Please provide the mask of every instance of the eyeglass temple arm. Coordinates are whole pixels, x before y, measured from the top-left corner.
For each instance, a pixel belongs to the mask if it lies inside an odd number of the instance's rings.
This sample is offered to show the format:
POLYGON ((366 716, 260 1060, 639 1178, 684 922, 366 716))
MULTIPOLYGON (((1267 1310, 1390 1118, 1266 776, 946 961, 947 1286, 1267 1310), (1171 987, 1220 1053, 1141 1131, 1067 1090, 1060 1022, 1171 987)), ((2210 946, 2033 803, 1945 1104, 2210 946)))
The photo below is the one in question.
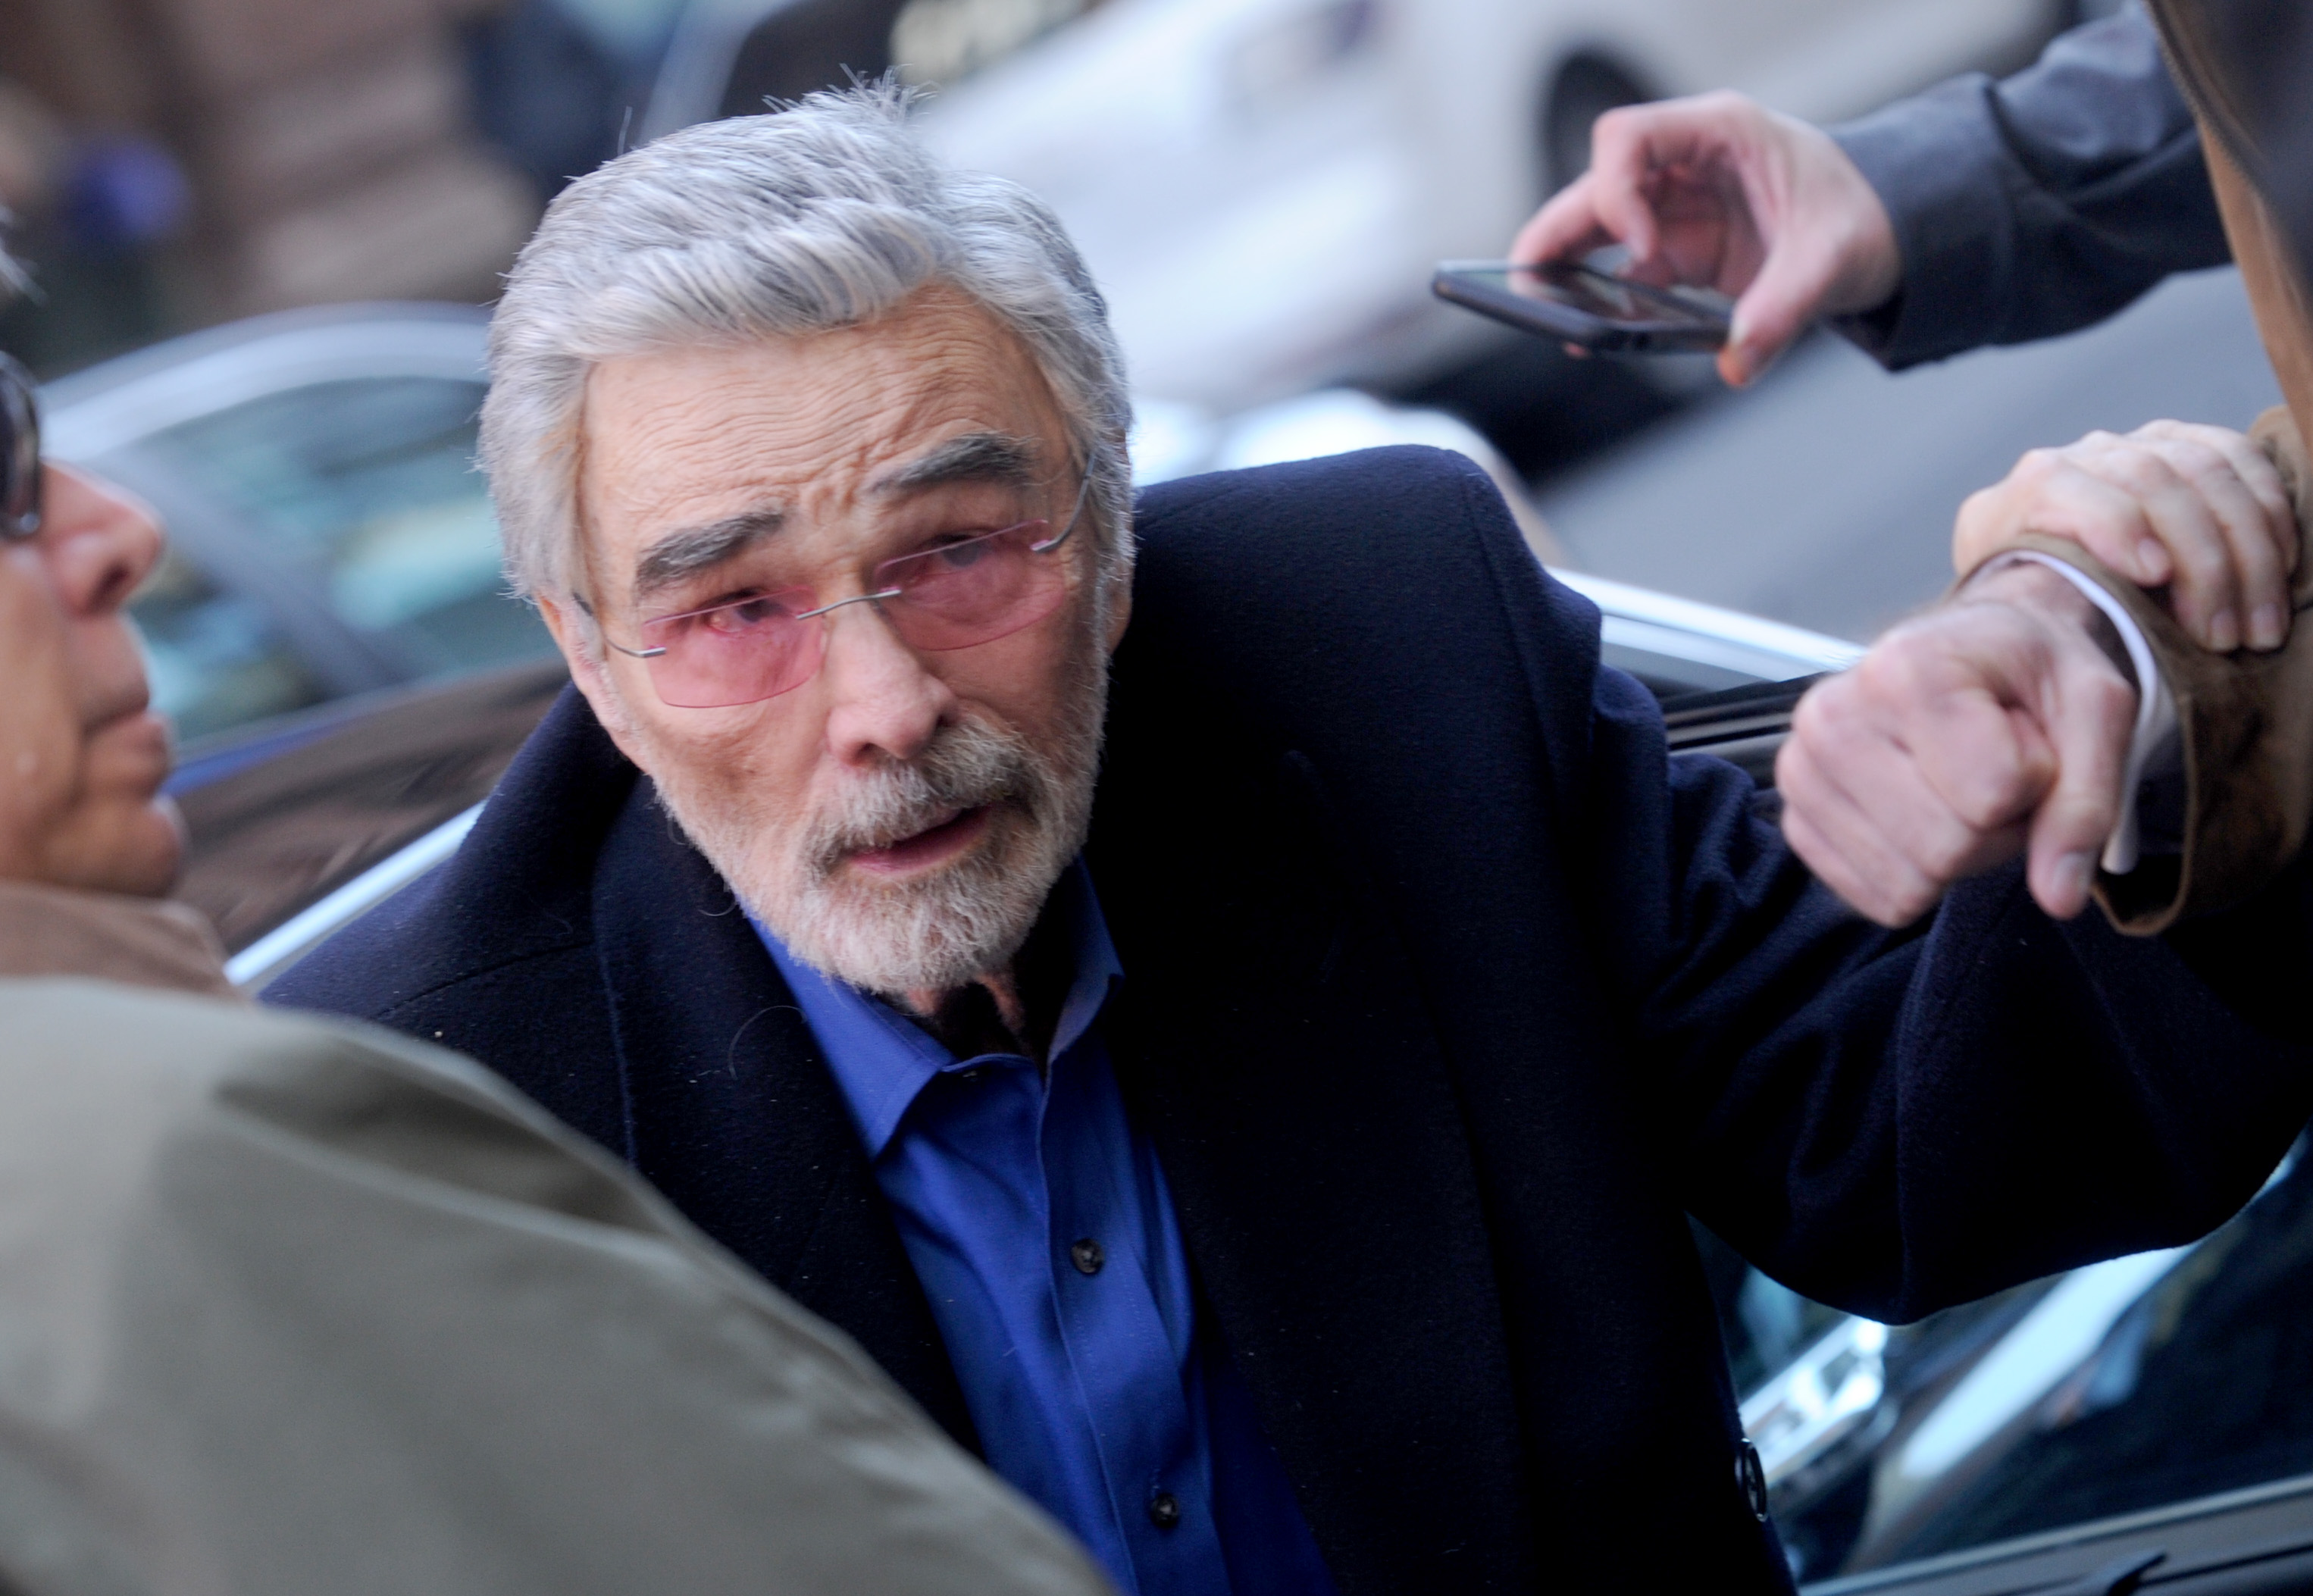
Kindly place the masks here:
POLYGON ((667 651, 664 646, 641 650, 628 648, 609 636, 597 616, 593 605, 583 594, 574 592, 569 596, 575 604, 594 624, 596 634, 611 650, 631 657, 646 659, 664 656, 667 651))
MULTIPOLYGON (((1072 536, 1087 498, 1092 478, 1088 470, 1083 478, 1069 522, 1058 535, 1035 548, 1039 553, 1058 548, 1072 536)), ((796 615, 797 621, 819 618, 848 604, 879 601, 898 596, 901 591, 896 588, 856 595, 796 615)), ((629 657, 646 660, 664 656, 668 651, 664 645, 640 650, 626 647, 603 634, 602 640, 613 650, 629 657)), ((593 616, 592 607, 582 598, 576 599, 581 608, 593 616)))
POLYGON ((1068 522, 1057 535, 1042 544, 1033 546, 1035 552, 1045 552, 1060 547, 1073 535, 1087 499, 1092 480, 1092 472, 1087 469, 1082 478, 1078 493, 1068 522))

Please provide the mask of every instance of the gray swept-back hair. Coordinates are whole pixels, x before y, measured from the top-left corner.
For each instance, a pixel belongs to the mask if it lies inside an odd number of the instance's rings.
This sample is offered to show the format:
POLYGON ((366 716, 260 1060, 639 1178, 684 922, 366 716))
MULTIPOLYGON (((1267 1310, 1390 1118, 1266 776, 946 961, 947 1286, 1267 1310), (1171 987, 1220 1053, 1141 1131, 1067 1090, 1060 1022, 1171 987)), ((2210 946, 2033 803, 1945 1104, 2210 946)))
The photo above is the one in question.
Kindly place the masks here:
POLYGON ((945 168, 907 126, 907 93, 889 82, 813 94, 789 110, 692 127, 625 154, 569 186, 553 204, 512 270, 490 329, 490 387, 481 416, 481 457, 501 522, 508 578, 523 595, 580 595, 576 483, 585 380, 594 363, 664 349, 815 332, 872 321, 935 280, 974 299, 1022 339, 1047 381, 1088 475, 1084 512, 1105 598, 1130 570, 1130 468, 1121 440, 1131 418, 1121 360, 1098 291, 1053 214, 1030 192, 1005 180, 945 168))

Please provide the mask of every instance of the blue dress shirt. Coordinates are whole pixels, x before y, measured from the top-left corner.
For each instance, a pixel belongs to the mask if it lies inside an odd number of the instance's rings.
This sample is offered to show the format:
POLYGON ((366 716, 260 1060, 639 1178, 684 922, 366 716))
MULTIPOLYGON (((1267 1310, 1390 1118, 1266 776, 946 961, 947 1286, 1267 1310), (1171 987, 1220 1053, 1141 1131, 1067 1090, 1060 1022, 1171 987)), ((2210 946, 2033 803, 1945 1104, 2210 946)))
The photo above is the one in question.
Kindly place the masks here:
POLYGON ((1198 1333, 1186 1258, 1163 1173, 1148 1142, 1130 1124, 1098 1030, 1100 1013, 1122 974, 1082 864, 1064 876, 1049 908, 1073 934, 1077 966, 1053 1038, 1048 1074, 1024 1055, 988 1054, 960 1060, 895 1009, 812 970, 757 925, 831 1067, 928 1300, 991 1468, 1075 1532, 1124 1592, 1148 1596, 1331 1596, 1334 1590, 1288 1484, 1228 1363, 1198 1333))

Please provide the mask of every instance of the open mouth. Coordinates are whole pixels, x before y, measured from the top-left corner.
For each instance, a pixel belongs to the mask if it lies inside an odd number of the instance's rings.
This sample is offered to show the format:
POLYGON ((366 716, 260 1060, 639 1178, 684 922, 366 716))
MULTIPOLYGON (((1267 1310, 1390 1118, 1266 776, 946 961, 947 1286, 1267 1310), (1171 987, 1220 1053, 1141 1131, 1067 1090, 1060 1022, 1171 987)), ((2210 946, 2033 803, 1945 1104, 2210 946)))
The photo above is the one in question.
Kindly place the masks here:
POLYGON ((875 875, 901 876, 943 864, 963 852, 985 831, 992 814, 992 805, 981 805, 955 811, 927 829, 893 843, 854 851, 848 856, 850 863, 875 875))

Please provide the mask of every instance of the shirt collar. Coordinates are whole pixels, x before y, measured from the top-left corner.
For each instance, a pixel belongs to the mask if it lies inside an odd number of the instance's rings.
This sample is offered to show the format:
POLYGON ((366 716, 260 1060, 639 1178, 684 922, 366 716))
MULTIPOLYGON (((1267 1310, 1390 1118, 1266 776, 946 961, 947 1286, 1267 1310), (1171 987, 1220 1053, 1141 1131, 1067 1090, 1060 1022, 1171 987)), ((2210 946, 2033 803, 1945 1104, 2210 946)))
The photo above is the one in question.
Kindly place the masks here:
MULTIPOLYGON (((786 980, 837 1081, 871 1160, 881 1155, 918 1094, 937 1074, 969 1066, 903 1014, 867 993, 824 975, 792 953, 771 930, 751 916, 751 924, 786 980)), ((1057 883, 1044 912, 1066 916, 1075 945, 1075 973, 1062 1004, 1051 1053, 1055 1069, 1092 1027, 1122 972, 1086 869, 1080 859, 1073 863, 1057 883)))

